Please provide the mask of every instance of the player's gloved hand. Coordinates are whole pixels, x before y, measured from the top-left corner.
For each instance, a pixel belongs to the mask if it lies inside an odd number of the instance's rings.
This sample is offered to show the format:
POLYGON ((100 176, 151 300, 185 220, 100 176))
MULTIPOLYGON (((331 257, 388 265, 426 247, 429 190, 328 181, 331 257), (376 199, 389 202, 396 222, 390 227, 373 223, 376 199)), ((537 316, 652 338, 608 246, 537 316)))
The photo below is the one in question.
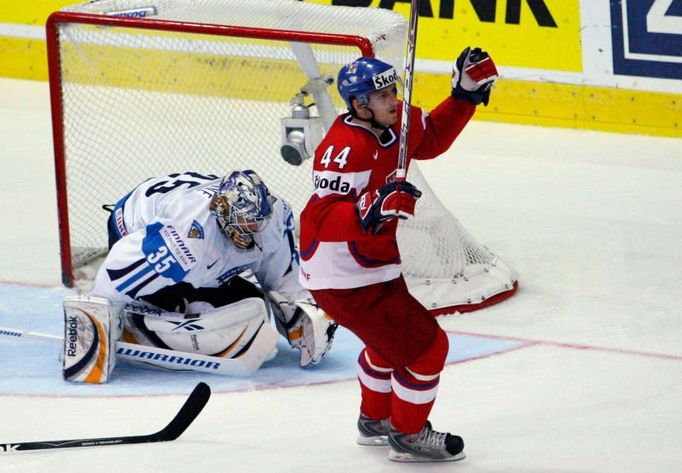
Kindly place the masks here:
POLYGON ((358 200, 356 205, 359 215, 362 228, 365 233, 371 228, 375 233, 378 232, 383 222, 395 218, 407 219, 414 216, 414 211, 417 199, 423 194, 416 187, 405 181, 393 182, 385 185, 373 192, 365 192, 358 200))
POLYGON ((452 96, 464 99, 476 105, 482 103, 487 106, 493 82, 498 78, 498 74, 495 64, 488 54, 480 48, 473 48, 467 47, 460 55, 455 62, 453 66, 452 81, 452 96))

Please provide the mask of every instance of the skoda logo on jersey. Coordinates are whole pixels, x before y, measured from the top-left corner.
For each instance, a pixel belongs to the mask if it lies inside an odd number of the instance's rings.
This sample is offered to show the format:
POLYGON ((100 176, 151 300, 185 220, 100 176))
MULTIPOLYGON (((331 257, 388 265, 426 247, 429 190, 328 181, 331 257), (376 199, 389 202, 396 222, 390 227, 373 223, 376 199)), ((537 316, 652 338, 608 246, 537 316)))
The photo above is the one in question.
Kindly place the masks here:
POLYGON ((342 194, 347 194, 350 190, 350 183, 342 180, 341 176, 337 176, 335 179, 331 178, 321 177, 320 175, 316 174, 314 178, 314 185, 315 189, 328 189, 332 191, 338 192, 342 194))
POLYGON ((381 89, 390 86, 398 81, 398 76, 396 70, 393 68, 391 68, 386 71, 380 74, 373 77, 375 89, 381 89))

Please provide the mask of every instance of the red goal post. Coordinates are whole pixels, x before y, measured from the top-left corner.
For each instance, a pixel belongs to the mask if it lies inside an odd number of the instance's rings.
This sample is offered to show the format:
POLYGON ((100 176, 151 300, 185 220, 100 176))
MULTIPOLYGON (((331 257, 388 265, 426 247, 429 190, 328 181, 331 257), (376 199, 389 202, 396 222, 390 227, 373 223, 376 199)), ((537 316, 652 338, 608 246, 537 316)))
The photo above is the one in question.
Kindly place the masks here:
MULTIPOLYGON (((312 190, 310 159, 297 167, 284 162, 278 152, 281 141, 280 119, 290 114, 290 100, 309 80, 335 75, 341 66, 359 56, 376 56, 402 69, 406 23, 400 15, 386 10, 328 6, 285 1, 187 0, 105 0, 73 6, 50 16, 46 25, 63 284, 70 286, 93 277, 97 259, 106 254, 106 215, 100 206, 113 203, 138 183, 154 175, 188 171, 224 174, 235 168, 254 168, 274 192, 289 200, 298 216, 312 190), (154 16, 134 18, 129 13, 151 7, 154 16)), ((413 162, 408 179, 424 192, 415 219, 400 225, 399 239, 405 274, 412 293, 435 314, 474 310, 510 297, 517 288, 517 274, 486 247, 479 244, 441 204, 413 162)), ((327 127, 334 114, 344 110, 334 86, 315 94, 316 107, 327 127), (321 109, 327 101, 333 107, 332 111, 321 109)))

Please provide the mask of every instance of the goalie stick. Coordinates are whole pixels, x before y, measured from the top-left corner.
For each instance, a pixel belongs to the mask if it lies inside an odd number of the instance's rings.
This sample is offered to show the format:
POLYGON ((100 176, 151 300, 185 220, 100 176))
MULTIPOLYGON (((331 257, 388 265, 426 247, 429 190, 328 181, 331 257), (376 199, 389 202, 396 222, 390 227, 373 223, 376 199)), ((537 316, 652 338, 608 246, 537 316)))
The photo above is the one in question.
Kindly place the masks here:
POLYGON ((145 435, 111 437, 67 440, 25 442, 15 443, 0 443, 0 454, 21 451, 63 448, 84 447, 131 444, 172 441, 178 438, 189 426, 200 413, 210 398, 211 392, 207 384, 200 382, 196 386, 176 415, 164 428, 157 432, 145 435))
MULTIPOLYGON (((247 376, 253 373, 262 365, 269 353, 256 348, 262 346, 269 346, 275 342, 278 334, 263 325, 251 344, 251 349, 239 357, 235 358, 227 358, 183 352, 145 345, 141 345, 119 341, 115 344, 117 356, 124 360, 151 365, 174 371, 195 371, 213 374, 231 376, 247 376)), ((0 336, 17 339, 24 338, 31 338, 56 342, 62 342, 63 338, 58 336, 12 328, 0 327, 0 336)))
POLYGON ((408 35, 408 39, 405 62, 405 78, 404 83, 401 128, 399 147, 398 164, 396 172, 396 179, 399 181, 405 181, 407 172, 407 150, 410 121, 412 82, 416 48, 416 40, 418 21, 418 6, 419 0, 411 0, 409 28, 408 35))

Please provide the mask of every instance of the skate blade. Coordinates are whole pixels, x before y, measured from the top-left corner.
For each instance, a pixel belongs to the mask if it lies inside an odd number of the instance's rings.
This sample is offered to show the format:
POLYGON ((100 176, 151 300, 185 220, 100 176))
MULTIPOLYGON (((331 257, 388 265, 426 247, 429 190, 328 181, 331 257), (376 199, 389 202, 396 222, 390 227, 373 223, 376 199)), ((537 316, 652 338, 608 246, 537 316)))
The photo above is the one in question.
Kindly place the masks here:
POLYGON ((369 446, 373 447, 388 446, 388 440, 387 436, 364 436, 360 435, 357 439, 357 444, 363 446, 369 446))
POLYGON ((395 462, 415 463, 438 462, 442 462, 459 461, 465 458, 466 456, 463 451, 456 455, 449 457, 436 459, 422 456, 418 456, 413 454, 400 452, 391 449, 388 456, 388 459, 395 462))

